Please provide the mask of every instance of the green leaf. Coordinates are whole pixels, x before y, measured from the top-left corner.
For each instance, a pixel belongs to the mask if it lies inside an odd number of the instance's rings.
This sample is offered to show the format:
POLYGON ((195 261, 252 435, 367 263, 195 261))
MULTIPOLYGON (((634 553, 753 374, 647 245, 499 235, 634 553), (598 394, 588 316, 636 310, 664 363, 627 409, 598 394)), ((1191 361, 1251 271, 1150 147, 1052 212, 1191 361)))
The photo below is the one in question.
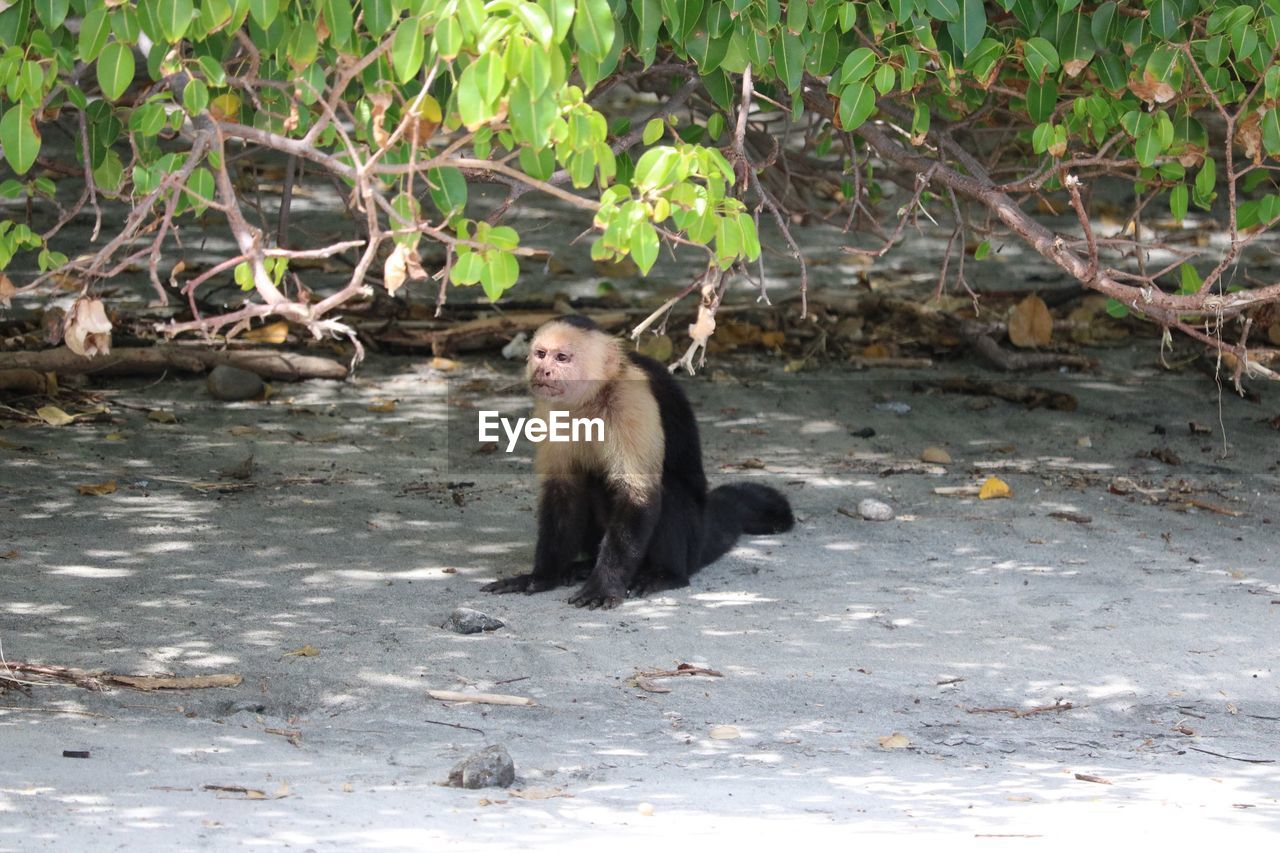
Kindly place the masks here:
POLYGON ((280 0, 248 0, 249 12, 255 22, 264 30, 268 29, 275 20, 279 12, 280 0))
POLYGON ((47 30, 56 30, 63 22, 67 15, 69 7, 69 0, 36 0, 35 5, 37 14, 47 30))
POLYGON ((25 174, 34 163, 40 148, 41 138, 34 125, 34 116, 32 111, 25 103, 19 102, 8 109, 0 120, 0 144, 3 148, 4 158, 14 172, 20 175, 25 174))
POLYGON ((1043 154, 1053 145, 1055 138, 1055 133, 1053 125, 1048 122, 1043 122, 1035 127, 1032 134, 1032 139, 1033 151, 1038 154, 1043 154))
POLYGON ((319 47, 318 35, 315 27, 310 21, 304 20, 298 23, 291 34, 287 48, 287 53, 290 65, 297 70, 305 69, 314 63, 318 55, 319 47))
POLYGON ((486 6, 486 11, 501 9, 507 9, 519 20, 524 28, 544 50, 551 46, 554 30, 551 20, 546 11, 536 4, 525 0, 495 0, 486 6))
MULTIPOLYGON (((416 75, 420 69, 425 55, 425 41, 420 20, 416 18, 408 18, 398 25, 392 42, 391 51, 392 66, 399 83, 405 83, 416 75)), ((441 22, 436 31, 437 48, 439 49, 441 22)), ((444 51, 440 49, 441 58, 449 58, 444 51)))
POLYGON ((398 13, 393 7, 392 0, 362 0, 364 26, 370 36, 379 39, 388 32, 392 23, 398 18, 398 13))
POLYGON ((639 25, 638 46, 639 55, 645 68, 649 67, 655 59, 658 35, 662 22, 662 12, 659 0, 635 0, 633 7, 639 25))
POLYGON ((1263 144, 1268 154, 1274 157, 1280 153, 1280 109, 1273 108, 1263 111, 1261 117, 1261 124, 1263 144))
POLYGON ((875 110, 875 94, 872 87, 863 82, 856 82, 844 88, 841 95, 839 105, 839 116, 842 129, 846 131, 856 130, 875 110))
POLYGON ((1178 31, 1180 24, 1178 7, 1174 0, 1148 0, 1148 20, 1153 33, 1163 39, 1171 39, 1178 31))
POLYGON ((481 274, 481 285, 486 295, 492 302, 496 302, 506 290, 513 286, 518 278, 519 272, 518 263, 514 255, 506 252, 493 251, 484 253, 488 262, 486 270, 481 274))
POLYGON ((576 11, 572 26, 572 32, 580 50, 599 60, 603 60, 608 54, 613 44, 615 34, 613 14, 608 0, 577 0, 576 11))
POLYGON ((644 146, 651 146, 659 140, 665 132, 666 124, 664 120, 660 118, 654 118, 647 123, 643 131, 642 139, 644 146))
POLYGON ((450 273, 450 279, 454 284, 464 286, 473 285, 479 282, 485 271, 484 260, 480 253, 468 250, 460 253, 451 268, 450 273))
POLYGON ((167 116, 162 105, 156 102, 149 102, 135 109, 129 119, 129 129, 143 137, 153 137, 160 133, 166 124, 167 116))
POLYGON ((192 20, 194 8, 191 0, 158 0, 156 7, 156 17, 162 32, 168 42, 175 43, 183 38, 192 20))
POLYGON ((987 22, 984 0, 961 0, 961 14, 959 20, 949 24, 948 29, 954 42, 964 56, 968 55, 975 49, 985 33, 987 22))
POLYGON ((324 15, 324 20, 330 32, 329 42, 339 49, 346 49, 353 41, 354 17, 349 0, 324 0, 322 7, 324 15))
POLYGON ((1058 88, 1056 82, 1051 78, 1042 83, 1032 82, 1028 85, 1026 97, 1028 112, 1032 120, 1038 123, 1047 121, 1052 115, 1057 104, 1058 94, 1058 88))
POLYGON ((803 41, 798 36, 784 31, 774 42, 773 53, 775 68, 779 76, 780 80, 789 92, 798 92, 803 75, 805 54, 803 41))
POLYGON ((203 113, 209 104, 209 91, 207 85, 201 80, 197 78, 190 78, 183 90, 183 105, 188 114, 193 116, 203 113))
POLYGON ((187 182, 187 189, 198 198, 204 201, 187 199, 196 215, 202 214, 215 195, 215 183, 212 173, 206 168, 202 166, 193 171, 187 182))
POLYGON ((437 208, 447 220, 464 211, 468 196, 468 185, 459 169, 452 167, 442 167, 428 170, 427 179, 432 200, 437 208))
POLYGON ((571 24, 576 12, 575 0, 538 0, 540 7, 544 10, 552 24, 553 30, 552 40, 557 44, 563 43, 571 28, 571 24))
POLYGON ((1034 80, 1042 80, 1046 73, 1053 73, 1058 70, 1060 63, 1058 52, 1052 43, 1041 37, 1035 37, 1025 42, 1023 50, 1023 65, 1034 80))
POLYGON ((1129 315, 1129 308, 1114 298, 1108 298, 1105 310, 1112 317, 1118 319, 1123 319, 1129 315))
POLYGON ((1156 157, 1162 149, 1160 144, 1158 128, 1153 127, 1142 134, 1137 138, 1135 145, 1135 153, 1139 163, 1145 167, 1150 167, 1154 162, 1156 157))
POLYGON ((924 0, 924 7, 931 17, 937 20, 950 23, 960 20, 960 6, 958 0, 924 0))
POLYGON ((110 101, 118 100, 133 80, 136 64, 131 48, 118 42, 112 42, 102 50, 97 63, 97 77, 99 86, 105 98, 110 101))
POLYGON ((863 80, 870 75, 875 68, 877 59, 876 55, 870 48, 860 47, 851 52, 846 58, 842 66, 840 78, 841 84, 846 86, 850 83, 863 80))
POLYGON ((896 77, 893 67, 887 64, 883 64, 877 70, 874 79, 874 84, 877 92, 882 95, 886 94, 894 88, 896 77))
POLYGON ((1216 184, 1216 167, 1215 160, 1211 157, 1206 157, 1195 179, 1195 189, 1203 196, 1208 196, 1214 191, 1216 184))
POLYGON ((655 263, 659 253, 659 241, 657 233, 653 225, 648 222, 640 222, 632 232, 630 251, 633 259, 642 274, 647 275, 655 263))
POLYGON ((509 115, 512 128, 516 135, 517 139, 536 148, 543 148, 548 144, 552 127, 558 112, 555 102, 545 97, 534 96, 523 81, 516 81, 511 87, 509 97, 509 115))
POLYGON ((1170 211, 1174 220, 1180 223, 1187 215, 1189 204, 1189 191, 1186 184, 1177 184, 1170 193, 1170 211))
POLYGON ((82 20, 77 46, 78 57, 84 62, 88 63, 92 62, 99 56, 106 44, 109 32, 108 11, 105 7, 98 7, 87 13, 82 20))
POLYGON ((973 255, 975 261, 981 261, 988 257, 991 249, 990 242, 984 240, 975 247, 973 255))
MULTIPOLYGON (((1181 295, 1191 295, 1197 293, 1203 285, 1203 281, 1197 271, 1192 265, 1184 263, 1180 265, 1179 269, 1180 279, 1180 286, 1178 292, 1181 295)), ((1178 220, 1182 218, 1175 215, 1178 220)))

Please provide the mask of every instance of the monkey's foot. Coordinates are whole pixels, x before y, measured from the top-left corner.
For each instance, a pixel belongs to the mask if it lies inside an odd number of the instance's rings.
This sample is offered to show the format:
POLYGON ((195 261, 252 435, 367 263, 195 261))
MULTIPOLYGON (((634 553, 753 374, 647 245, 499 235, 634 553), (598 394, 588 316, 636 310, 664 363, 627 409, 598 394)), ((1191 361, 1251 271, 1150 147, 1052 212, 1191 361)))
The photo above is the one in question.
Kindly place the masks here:
POLYGON ((540 578, 531 573, 526 573, 492 582, 482 587, 480 591, 502 594, 522 592, 526 594, 532 594, 554 588, 557 584, 547 578, 540 578))
POLYGON ((579 607, 585 607, 589 609, 613 609, 620 605, 626 596, 625 591, 607 589, 593 579, 589 579, 577 593, 568 599, 569 603, 579 607))
POLYGON ((641 576, 634 579, 628 589, 628 596, 633 597, 644 597, 651 594, 689 586, 689 581, 687 577, 677 579, 670 575, 662 575, 660 576, 641 576))

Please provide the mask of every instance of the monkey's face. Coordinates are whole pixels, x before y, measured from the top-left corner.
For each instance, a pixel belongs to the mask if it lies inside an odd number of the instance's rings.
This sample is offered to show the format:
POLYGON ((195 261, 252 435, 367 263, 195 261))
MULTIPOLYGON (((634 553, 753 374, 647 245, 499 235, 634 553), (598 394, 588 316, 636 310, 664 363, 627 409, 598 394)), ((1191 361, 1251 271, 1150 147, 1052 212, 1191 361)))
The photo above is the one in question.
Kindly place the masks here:
POLYGON ((528 359, 527 376, 531 391, 535 397, 571 408, 578 408, 591 401, 598 393, 603 382, 612 377, 617 368, 616 347, 609 336, 554 322, 539 330, 532 341, 528 359))

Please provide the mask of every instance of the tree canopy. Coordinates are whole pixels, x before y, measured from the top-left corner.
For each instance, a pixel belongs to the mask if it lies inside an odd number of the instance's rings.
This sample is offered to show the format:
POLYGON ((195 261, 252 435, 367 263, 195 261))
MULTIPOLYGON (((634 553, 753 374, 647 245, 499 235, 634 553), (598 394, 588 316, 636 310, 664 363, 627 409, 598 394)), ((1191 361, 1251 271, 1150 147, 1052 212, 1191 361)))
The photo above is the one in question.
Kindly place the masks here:
POLYGON ((1280 154, 1280 0, 1107 0, 487 0, 18 0, 0 3, 0 145, 11 176, 0 184, 10 214, 0 227, 0 301, 74 276, 89 301, 102 281, 144 262, 159 299, 189 299, 193 312, 162 331, 234 334, 256 318, 278 315, 322 335, 352 335, 338 310, 376 279, 391 293, 411 279, 435 277, 445 287, 478 285, 495 301, 518 282, 518 256, 533 253, 513 214, 527 193, 547 193, 581 210, 596 259, 629 259, 647 273, 665 245, 698 262, 688 287, 713 314, 727 276, 760 263, 760 233, 775 228, 805 269, 791 230, 808 213, 847 224, 849 252, 880 256, 895 246, 911 219, 923 214, 954 228, 938 286, 965 286, 965 263, 982 262, 994 239, 1020 239, 1086 287, 1110 297, 1112 313, 1134 312, 1220 348, 1243 370, 1262 370, 1275 353, 1251 340, 1280 285, 1253 280, 1241 267, 1242 251, 1280 220, 1275 158, 1280 154), (296 180, 339 181, 358 233, 304 244, 285 235, 296 180), (275 234, 245 217, 245 164, 270 151, 288 158, 275 234), (189 277, 172 225, 198 216, 220 219, 234 237, 238 253, 189 277), (346 285, 314 297, 287 286, 291 262, 340 254, 353 259, 346 285), (232 277, 251 297, 235 311, 202 315, 191 295, 216 277, 232 277), (1131 189, 1119 227, 1099 231, 1094 188, 1106 180, 1131 189), (1196 210, 1215 218, 1227 239, 1200 246, 1179 237, 1196 210), (1075 213, 1075 227, 1056 232, 1035 219, 1036 206, 1075 213), (470 191, 480 181, 506 186, 498 208, 481 210, 470 191), (93 244, 68 246, 66 225, 93 216, 93 244), (426 270, 420 251, 423 240, 444 244, 444 265, 426 270), (615 95, 624 88, 654 96, 646 116, 615 95), (103 199, 128 204, 124 218, 102 217, 103 199))

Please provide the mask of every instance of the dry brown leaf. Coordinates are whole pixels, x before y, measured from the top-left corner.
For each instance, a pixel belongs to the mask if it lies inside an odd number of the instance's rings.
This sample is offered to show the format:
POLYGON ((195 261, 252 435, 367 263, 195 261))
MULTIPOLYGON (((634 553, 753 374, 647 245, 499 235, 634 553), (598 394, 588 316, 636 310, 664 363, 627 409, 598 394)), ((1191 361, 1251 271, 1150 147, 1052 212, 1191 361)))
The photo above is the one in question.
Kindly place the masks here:
POLYGON ((8 276, 0 271, 0 307, 8 309, 11 308, 11 299, 16 293, 16 288, 8 276))
POLYGON ((282 344, 287 340, 289 327, 287 321, 276 321, 257 328, 248 330, 240 335, 241 340, 257 343, 282 344))
POLYGON ((46 423, 52 426, 64 426, 74 422, 75 417, 70 415, 60 408, 56 406, 49 405, 40 407, 36 410, 36 414, 46 423))
POLYGON ((303 646, 285 653, 283 657, 293 656, 308 657, 318 656, 320 652, 317 648, 309 644, 303 646))
POLYGON ((1275 345, 1280 345, 1280 319, 1268 326, 1267 333, 1269 342, 1275 345))
POLYGON ((712 739, 721 740, 736 739, 741 737, 741 732, 736 726, 730 725, 718 725, 709 730, 709 737, 712 739))
POLYGON ((231 426, 228 431, 234 436, 259 435, 266 435, 266 431, 259 427, 244 425, 231 426))
POLYGON ((406 245, 397 245, 387 259, 384 265, 384 286, 389 295, 393 295, 408 279, 427 279, 427 274, 421 264, 416 248, 406 245))
POLYGON ((148 413, 148 420, 161 424, 175 424, 179 421, 173 411, 167 410, 153 410, 148 413))
POLYGON ((5 560, 15 559, 20 556, 20 552, 16 549, 12 549, 4 553, 0 553, 0 559, 7 559, 5 560))
POLYGON ((1012 497, 1012 491, 1009 485, 998 477, 991 476, 983 483, 978 494, 979 500, 984 500, 1000 498, 1008 498, 1012 497))
POLYGON ((1008 320, 1008 335, 1011 343, 1020 348, 1042 347, 1050 344, 1052 336, 1052 317, 1046 304, 1040 297, 1032 294, 1022 300, 1010 312, 1008 320))
POLYGON ((367 411, 374 413, 390 413, 395 411, 396 405, 396 400, 381 400, 373 402, 367 407, 367 411))
POLYGON ((921 460, 925 462, 940 464, 951 464, 953 460, 945 449, 935 446, 929 446, 924 449, 921 454, 921 460))
POLYGON ((908 737, 896 732, 891 735, 878 738, 879 747, 887 750, 892 749, 903 749, 911 746, 908 737))
POLYGON ((1237 126, 1235 137, 1235 143, 1243 149, 1246 155, 1253 159, 1254 165, 1261 164, 1263 157, 1263 146, 1260 122, 1260 112, 1256 111, 1246 116, 1237 126))
POLYGON ((108 354, 110 350, 112 325, 106 314, 104 305, 99 299, 81 297, 73 303, 65 318, 63 332, 65 344, 72 352, 83 357, 90 358, 108 354))
POLYGON ((77 490, 80 495, 87 496, 102 496, 114 493, 117 489, 117 484, 115 479, 96 484, 83 484, 77 486, 77 490))
POLYGON ((123 433, 117 431, 106 434, 103 438, 107 441, 117 442, 124 440, 125 437, 123 433))
POLYGON ((780 330, 764 332, 761 335, 761 344, 768 348, 780 348, 786 343, 786 333, 780 330))
POLYGON ((460 363, 452 359, 437 356, 431 359, 429 365, 431 368, 447 372, 456 370, 460 365, 460 363))
POLYGON ((1074 59, 1063 62, 1063 68, 1069 77, 1075 78, 1080 74, 1089 63, 1089 60, 1083 59, 1074 59))
POLYGON ((878 359, 889 358, 891 354, 888 348, 884 345, 880 343, 873 343, 864 347, 860 355, 864 358, 873 358, 878 359))
POLYGON ((1176 95, 1176 90, 1166 82, 1158 79, 1149 71, 1144 70, 1142 80, 1129 79, 1128 84, 1129 89, 1141 99, 1150 103, 1166 103, 1176 95))

